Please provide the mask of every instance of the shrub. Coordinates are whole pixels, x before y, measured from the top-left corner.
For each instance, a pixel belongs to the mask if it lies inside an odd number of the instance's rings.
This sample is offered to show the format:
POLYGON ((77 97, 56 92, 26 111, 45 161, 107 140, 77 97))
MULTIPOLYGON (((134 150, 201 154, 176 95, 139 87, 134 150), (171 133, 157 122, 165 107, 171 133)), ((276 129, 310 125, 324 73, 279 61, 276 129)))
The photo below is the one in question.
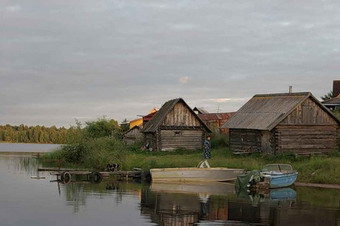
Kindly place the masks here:
POLYGON ((227 135, 221 134, 215 134, 212 136, 211 143, 211 144, 213 148, 224 147, 228 147, 229 145, 229 137, 227 135))
POLYGON ((72 163, 82 163, 85 157, 88 152, 89 151, 87 146, 86 145, 82 143, 77 143, 79 144, 73 144, 63 145, 61 148, 59 157, 61 157, 63 158, 65 162, 72 163))
POLYGON ((44 160, 61 160, 68 165, 76 165, 89 168, 102 170, 105 169, 108 163, 117 163, 123 166, 128 151, 127 147, 118 139, 106 137, 99 138, 87 139, 80 143, 71 144, 63 145, 60 149, 53 153, 49 154, 44 157, 44 160))
POLYGON ((121 138, 121 130, 119 126, 118 122, 112 119, 110 120, 103 117, 104 118, 100 118, 96 121, 90 121, 86 122, 86 125, 84 129, 86 134, 86 137, 91 138, 110 137, 121 138))

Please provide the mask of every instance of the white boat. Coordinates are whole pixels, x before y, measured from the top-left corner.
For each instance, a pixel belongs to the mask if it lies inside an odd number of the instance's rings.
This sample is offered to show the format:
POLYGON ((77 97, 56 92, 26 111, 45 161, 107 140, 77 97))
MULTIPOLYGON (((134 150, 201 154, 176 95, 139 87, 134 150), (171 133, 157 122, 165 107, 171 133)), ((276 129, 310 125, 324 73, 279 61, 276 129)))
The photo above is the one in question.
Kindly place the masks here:
POLYGON ((152 181, 175 181, 192 182, 190 181, 199 182, 217 182, 232 181, 236 180, 237 176, 246 173, 244 169, 219 168, 159 168, 157 169, 152 169, 150 170, 152 181))

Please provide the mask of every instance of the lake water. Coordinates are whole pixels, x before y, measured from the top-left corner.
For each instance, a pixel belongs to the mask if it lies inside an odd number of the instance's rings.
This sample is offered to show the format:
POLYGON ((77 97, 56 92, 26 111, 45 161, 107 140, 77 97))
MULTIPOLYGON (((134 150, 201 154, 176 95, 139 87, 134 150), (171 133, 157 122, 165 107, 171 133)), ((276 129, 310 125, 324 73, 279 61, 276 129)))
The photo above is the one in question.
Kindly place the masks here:
POLYGON ((58 144, 35 144, 17 143, 0 143, 0 152, 12 152, 29 153, 33 153, 31 152, 37 153, 41 153, 53 151, 55 149, 56 149, 62 145, 58 144))
POLYGON ((127 182, 119 183, 113 180, 106 179, 97 185, 83 180, 72 181, 68 184, 63 184, 55 181, 56 177, 46 172, 38 172, 39 162, 26 151, 16 150, 22 154, 13 153, 0 154, 0 225, 31 226, 44 225, 124 225, 128 226, 141 225, 293 225, 331 225, 340 226, 340 190, 307 188, 300 187, 275 190, 259 195, 251 195, 235 192, 233 185, 224 183, 206 184, 164 184, 160 183, 146 184, 127 182))

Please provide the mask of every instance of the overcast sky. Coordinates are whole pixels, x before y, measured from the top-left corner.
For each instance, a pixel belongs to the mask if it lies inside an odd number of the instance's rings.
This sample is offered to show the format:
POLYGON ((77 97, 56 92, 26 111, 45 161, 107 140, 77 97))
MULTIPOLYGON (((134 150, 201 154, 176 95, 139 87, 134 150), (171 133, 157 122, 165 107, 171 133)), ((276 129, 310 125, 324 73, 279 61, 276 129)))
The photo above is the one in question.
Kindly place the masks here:
POLYGON ((153 107, 160 107, 166 100, 181 97, 192 107, 199 106, 211 112, 226 112, 238 110, 249 98, 258 93, 272 93, 287 92, 290 84, 294 91, 310 91, 318 98, 332 89, 332 81, 340 78, 340 1, 292 0, 240 0, 236 1, 222 0, 165 0, 0 0, 0 124, 54 125, 61 126, 75 125, 75 119, 82 121, 94 120, 104 115, 122 122, 123 118, 132 119, 147 113, 153 107))

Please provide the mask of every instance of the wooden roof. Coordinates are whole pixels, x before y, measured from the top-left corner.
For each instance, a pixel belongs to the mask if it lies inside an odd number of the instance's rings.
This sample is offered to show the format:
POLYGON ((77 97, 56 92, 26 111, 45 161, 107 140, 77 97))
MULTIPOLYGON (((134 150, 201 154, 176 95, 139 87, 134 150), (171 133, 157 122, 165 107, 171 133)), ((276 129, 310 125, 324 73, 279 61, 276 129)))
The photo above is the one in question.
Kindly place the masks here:
POLYGON ((271 130, 275 127, 291 113, 296 107, 302 103, 307 99, 310 98, 339 123, 339 119, 336 117, 325 107, 309 92, 302 92, 300 93, 292 93, 270 94, 262 94, 256 95, 251 99, 243 106, 236 113, 231 119, 222 126, 222 128, 248 129, 265 130, 271 130))
POLYGON ((142 132, 156 132, 158 128, 163 122, 164 121, 167 114, 174 108, 176 104, 182 102, 198 120, 206 130, 206 131, 211 132, 210 130, 205 124, 195 113, 187 104, 182 98, 178 98, 176 99, 170 100, 165 103, 152 118, 150 121, 145 124, 143 130, 142 128, 142 132))

